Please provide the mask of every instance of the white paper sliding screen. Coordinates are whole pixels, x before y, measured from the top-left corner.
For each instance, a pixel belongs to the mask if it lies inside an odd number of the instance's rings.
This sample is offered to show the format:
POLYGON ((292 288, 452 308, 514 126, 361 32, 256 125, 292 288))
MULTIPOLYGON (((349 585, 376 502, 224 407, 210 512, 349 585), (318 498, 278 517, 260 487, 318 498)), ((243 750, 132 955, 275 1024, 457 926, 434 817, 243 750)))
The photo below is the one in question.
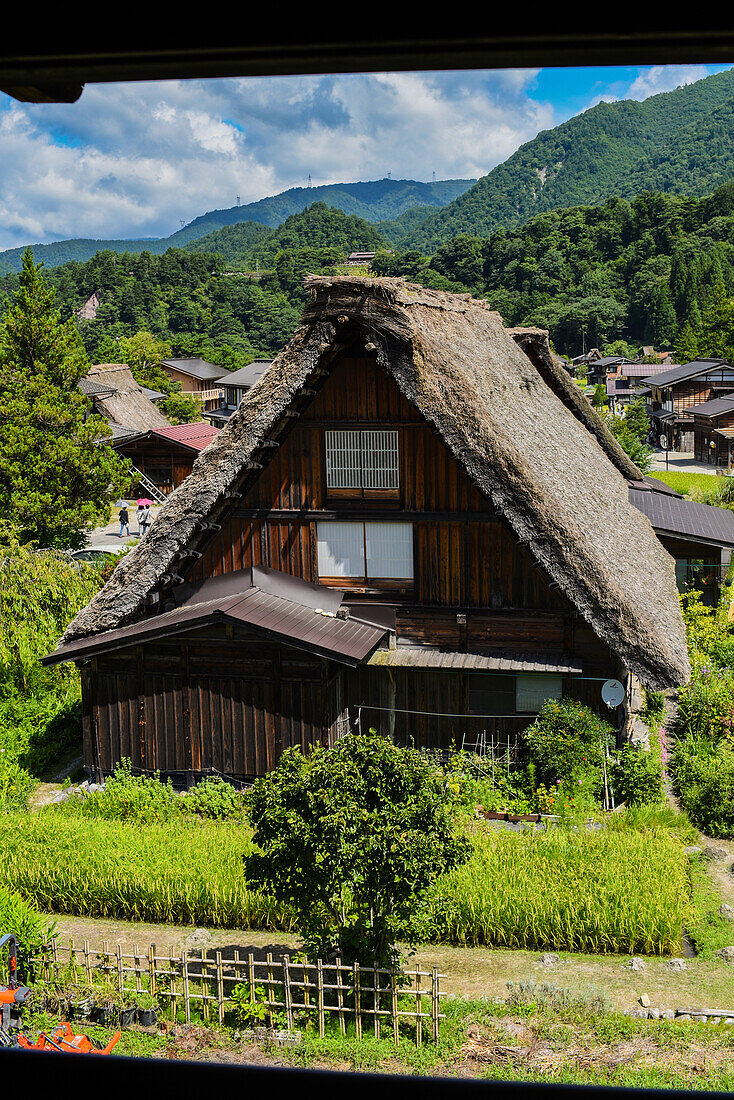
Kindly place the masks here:
POLYGON ((408 523, 390 522, 366 522, 365 529, 367 576, 375 578, 413 579, 413 540, 412 525, 408 523))
POLYGON ((336 522, 327 521, 317 523, 318 570, 321 577, 355 577, 360 578, 365 576, 364 536, 364 524, 360 522, 336 522))
POLYGON ((413 562, 413 531, 411 523, 395 522, 325 521, 317 523, 318 571, 321 578, 336 578, 341 577, 355 579, 412 580, 414 575, 413 562))
POLYGON ((326 430, 325 435, 326 473, 327 490, 396 491, 399 487, 398 431, 390 429, 366 430, 326 430))

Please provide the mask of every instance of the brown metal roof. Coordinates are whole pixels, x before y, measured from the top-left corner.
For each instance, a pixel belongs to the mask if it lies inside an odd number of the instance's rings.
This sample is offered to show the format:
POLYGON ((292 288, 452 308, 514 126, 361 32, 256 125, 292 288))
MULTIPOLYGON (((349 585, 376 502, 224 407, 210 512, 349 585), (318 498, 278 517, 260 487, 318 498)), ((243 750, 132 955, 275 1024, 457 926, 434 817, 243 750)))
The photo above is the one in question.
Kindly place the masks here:
POLYGON ((726 508, 721 508, 676 498, 659 493, 629 488, 630 502, 647 516, 656 533, 677 536, 734 548, 734 512, 726 508))
POLYGON ((493 654, 476 654, 448 651, 425 647, 399 646, 395 649, 377 649, 366 663, 373 667, 428 668, 447 671, 481 671, 582 673, 582 664, 581 660, 555 655, 532 653, 500 652, 493 654))
MULTIPOLYGON (((340 617, 339 608, 329 609, 329 592, 324 589, 324 607, 314 607, 312 598, 302 602, 298 599, 288 599, 283 595, 251 586, 233 594, 225 592, 212 599, 186 603, 175 609, 139 622, 69 643, 60 647, 41 661, 45 664, 53 664, 136 645, 147 639, 168 636, 218 622, 226 621, 236 625, 245 625, 296 648, 304 649, 346 664, 355 665, 365 659, 390 630, 358 619, 345 610, 349 618, 340 617)), ((242 572, 243 579, 250 576, 250 570, 242 572)))

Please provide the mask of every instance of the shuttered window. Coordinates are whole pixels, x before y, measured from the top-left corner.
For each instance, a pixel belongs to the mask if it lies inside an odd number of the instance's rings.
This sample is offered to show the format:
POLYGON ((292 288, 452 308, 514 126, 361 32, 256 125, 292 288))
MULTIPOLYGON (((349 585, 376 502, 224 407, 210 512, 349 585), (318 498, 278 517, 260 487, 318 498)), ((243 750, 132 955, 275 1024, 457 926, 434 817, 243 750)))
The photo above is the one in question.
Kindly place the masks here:
POLYGON ((399 489, 398 452, 398 434, 396 430, 329 430, 325 431, 326 474, 327 490, 377 490, 390 491, 399 489))
POLYGON ((361 580, 380 579, 413 580, 413 524, 398 522, 325 521, 317 523, 317 539, 319 576, 329 578, 342 577, 361 580))
POLYGON ((548 700, 562 700, 562 678, 560 674, 518 674, 516 680, 516 708, 518 712, 524 712, 537 713, 548 700))

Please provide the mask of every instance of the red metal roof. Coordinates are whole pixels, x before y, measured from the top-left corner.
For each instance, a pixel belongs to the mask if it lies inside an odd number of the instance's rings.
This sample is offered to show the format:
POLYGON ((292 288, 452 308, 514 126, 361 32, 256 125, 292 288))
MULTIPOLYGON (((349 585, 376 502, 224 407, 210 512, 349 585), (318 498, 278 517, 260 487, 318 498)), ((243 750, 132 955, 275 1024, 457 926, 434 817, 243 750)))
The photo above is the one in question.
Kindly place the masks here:
POLYGON ((164 428, 158 428, 152 433, 160 437, 166 438, 197 451, 203 451, 212 441, 221 430, 208 423, 202 421, 193 423, 177 425, 164 428))

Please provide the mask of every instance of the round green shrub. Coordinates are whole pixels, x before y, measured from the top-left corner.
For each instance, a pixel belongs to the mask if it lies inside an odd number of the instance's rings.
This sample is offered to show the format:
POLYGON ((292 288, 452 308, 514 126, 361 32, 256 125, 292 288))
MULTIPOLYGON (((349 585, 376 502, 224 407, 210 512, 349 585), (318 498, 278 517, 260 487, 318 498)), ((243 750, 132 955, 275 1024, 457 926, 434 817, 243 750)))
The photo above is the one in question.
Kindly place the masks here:
POLYGON ((703 738, 689 738, 677 745, 671 760, 671 770, 681 802, 691 820, 698 828, 711 837, 734 838, 734 751, 722 743, 716 745, 703 738))
POLYGON ((526 730, 523 735, 529 760, 535 767, 538 781, 547 787, 560 783, 568 783, 582 775, 588 776, 593 793, 600 796, 603 786, 603 762, 605 747, 608 752, 614 745, 614 731, 610 725, 586 706, 570 700, 545 702, 535 723, 526 730))
POLYGON ((244 816, 244 798, 242 793, 234 788, 233 785, 218 777, 207 777, 195 785, 183 799, 182 805, 185 810, 205 818, 221 820, 238 820, 244 816))
POLYGON ((659 805, 664 799, 664 778, 662 758, 659 748, 651 746, 649 750, 629 743, 623 749, 614 772, 614 780, 616 800, 632 806, 649 805, 659 805))

